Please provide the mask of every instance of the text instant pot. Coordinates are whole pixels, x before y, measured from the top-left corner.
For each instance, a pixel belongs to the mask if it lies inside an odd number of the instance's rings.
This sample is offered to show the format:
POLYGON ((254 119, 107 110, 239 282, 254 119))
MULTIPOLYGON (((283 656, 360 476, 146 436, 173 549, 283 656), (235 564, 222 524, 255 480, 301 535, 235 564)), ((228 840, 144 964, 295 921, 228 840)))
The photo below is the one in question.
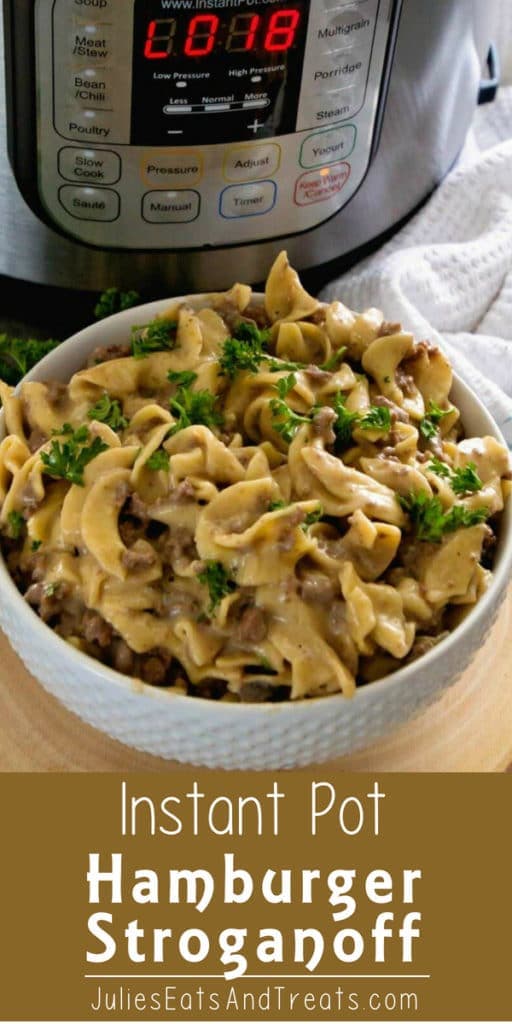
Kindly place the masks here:
POLYGON ((303 834, 314 838, 319 860, 297 868, 283 863, 281 825, 285 795, 275 781, 264 798, 246 794, 234 798, 221 795, 209 800, 196 781, 182 797, 170 795, 157 802, 147 795, 132 795, 123 781, 120 796, 120 840, 150 840, 155 837, 169 837, 167 862, 134 864, 128 852, 90 852, 86 877, 89 907, 87 963, 103 964, 121 959, 133 964, 160 965, 178 973, 188 965, 215 967, 228 979, 242 977, 265 965, 299 964, 309 972, 322 971, 325 960, 351 965, 364 959, 365 964, 412 963, 421 942, 421 870, 412 864, 391 872, 379 858, 379 840, 385 826, 386 796, 376 781, 364 798, 342 793, 329 781, 304 782, 304 799, 293 810, 303 834), (173 859, 172 839, 189 835, 197 848, 192 862, 182 854, 173 859), (375 863, 357 855, 357 841, 362 835, 375 846, 375 863), (328 821, 331 838, 333 821, 339 841, 326 850, 322 835, 328 821), (251 926, 252 910, 259 907, 258 924, 251 926), (206 849, 216 857, 204 856, 204 865, 195 866, 206 849), (223 836, 234 848, 218 847, 223 836), (261 907, 267 917, 261 926, 261 907), (249 839, 251 856, 246 854, 249 839))

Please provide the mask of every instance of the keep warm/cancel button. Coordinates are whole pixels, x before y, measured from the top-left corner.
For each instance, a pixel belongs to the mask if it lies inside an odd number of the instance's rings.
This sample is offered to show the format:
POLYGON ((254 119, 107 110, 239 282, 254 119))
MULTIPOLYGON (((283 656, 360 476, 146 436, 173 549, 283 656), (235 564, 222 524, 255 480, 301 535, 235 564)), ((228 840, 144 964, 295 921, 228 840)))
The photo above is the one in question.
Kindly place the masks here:
POLYGON ((342 190, 349 178, 351 170, 350 164, 344 161, 339 163, 303 174, 296 182, 294 200, 297 206, 304 206, 328 200, 342 190))

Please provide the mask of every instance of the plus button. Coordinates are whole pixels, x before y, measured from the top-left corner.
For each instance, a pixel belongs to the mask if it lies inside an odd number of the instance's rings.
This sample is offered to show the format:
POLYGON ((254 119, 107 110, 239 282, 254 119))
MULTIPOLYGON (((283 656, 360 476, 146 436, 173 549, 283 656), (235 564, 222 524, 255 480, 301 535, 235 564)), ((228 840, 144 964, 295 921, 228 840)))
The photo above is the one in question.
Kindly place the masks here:
POLYGON ((263 127, 263 122, 260 122, 256 117, 253 123, 248 125, 248 128, 252 130, 255 135, 259 129, 263 127))

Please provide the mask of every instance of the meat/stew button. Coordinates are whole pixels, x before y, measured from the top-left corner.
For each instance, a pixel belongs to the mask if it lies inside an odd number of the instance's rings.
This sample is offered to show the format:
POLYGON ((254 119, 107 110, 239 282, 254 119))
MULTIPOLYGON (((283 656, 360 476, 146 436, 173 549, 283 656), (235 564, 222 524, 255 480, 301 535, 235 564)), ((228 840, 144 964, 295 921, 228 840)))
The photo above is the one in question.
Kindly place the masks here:
POLYGON ((304 206, 325 201, 329 199, 341 191, 350 177, 351 169, 349 162, 344 161, 339 163, 306 173, 300 176, 296 183, 294 199, 297 206, 304 206))

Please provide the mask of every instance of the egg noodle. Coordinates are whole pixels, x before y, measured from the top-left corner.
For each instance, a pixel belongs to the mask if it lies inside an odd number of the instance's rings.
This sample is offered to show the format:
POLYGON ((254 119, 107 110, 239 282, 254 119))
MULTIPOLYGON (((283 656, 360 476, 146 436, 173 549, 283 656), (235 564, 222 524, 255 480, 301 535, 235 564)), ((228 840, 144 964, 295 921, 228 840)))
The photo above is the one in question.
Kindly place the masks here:
POLYGON ((492 437, 464 439, 458 410, 450 401, 452 370, 443 352, 386 321, 376 308, 357 315, 337 300, 327 306, 308 295, 282 252, 269 273, 263 305, 247 285, 235 284, 230 291, 176 302, 156 322, 135 326, 125 346, 97 351, 68 384, 24 382, 18 392, 0 383, 7 435, 0 446, 0 525, 7 564, 19 588, 49 626, 76 647, 128 675, 194 695, 234 701, 277 701, 338 693, 351 697, 356 686, 379 678, 428 650, 454 628, 488 586, 496 526, 510 488, 508 451, 492 437))

